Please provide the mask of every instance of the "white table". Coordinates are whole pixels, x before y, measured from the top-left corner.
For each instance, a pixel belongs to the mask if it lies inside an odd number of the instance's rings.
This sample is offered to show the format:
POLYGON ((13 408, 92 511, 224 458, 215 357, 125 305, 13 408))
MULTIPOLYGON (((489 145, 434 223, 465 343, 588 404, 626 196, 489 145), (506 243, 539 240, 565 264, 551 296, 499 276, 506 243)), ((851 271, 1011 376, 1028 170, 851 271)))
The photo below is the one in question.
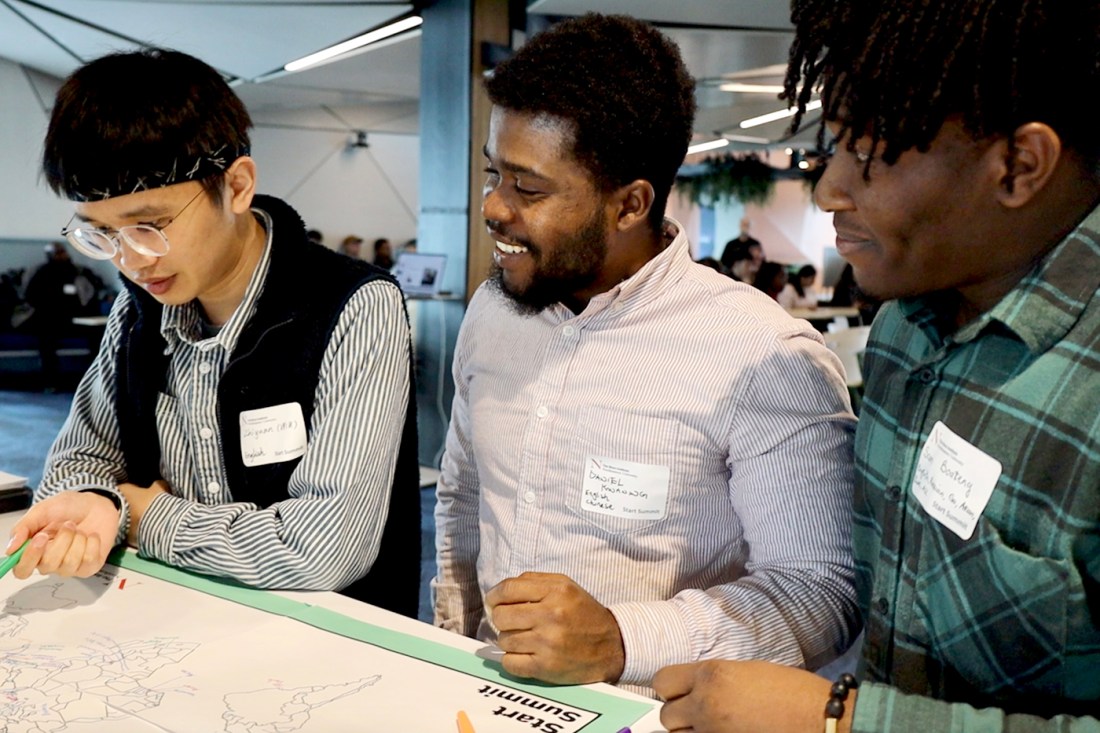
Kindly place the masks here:
MULTIPOLYGON (((335 592, 273 592, 287 598, 327 609, 351 618, 475 654, 479 650, 486 646, 481 642, 454 634, 432 626, 355 600, 335 592)), ((662 733, 665 729, 659 724, 659 703, 638 696, 606 684, 596 684, 588 687, 605 693, 635 700, 644 700, 653 705, 653 710, 631 727, 632 733, 662 733)), ((23 512, 0 513, 0 536, 6 536, 23 512)), ((288 660, 288 664, 293 664, 293 660, 288 660)))

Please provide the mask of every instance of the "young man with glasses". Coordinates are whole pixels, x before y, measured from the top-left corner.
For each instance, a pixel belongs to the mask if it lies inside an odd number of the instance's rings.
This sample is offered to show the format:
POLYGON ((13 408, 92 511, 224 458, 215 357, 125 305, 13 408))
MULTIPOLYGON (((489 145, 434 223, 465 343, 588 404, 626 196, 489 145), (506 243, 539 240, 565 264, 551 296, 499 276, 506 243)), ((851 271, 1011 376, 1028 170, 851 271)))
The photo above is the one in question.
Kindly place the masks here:
POLYGON ((8 552, 31 540, 14 572, 88 576, 100 569, 113 545, 126 541, 144 555, 176 566, 267 588, 336 590, 415 617, 419 582, 419 501, 409 327, 399 286, 381 270, 308 243, 302 219, 282 201, 256 194, 257 166, 249 154, 249 114, 216 71, 195 58, 172 51, 152 50, 103 57, 74 72, 58 93, 45 144, 44 171, 52 190, 73 200, 76 213, 62 232, 81 253, 114 262, 126 286, 111 312, 101 352, 77 389, 70 416, 51 451, 35 504, 15 527, 8 552))

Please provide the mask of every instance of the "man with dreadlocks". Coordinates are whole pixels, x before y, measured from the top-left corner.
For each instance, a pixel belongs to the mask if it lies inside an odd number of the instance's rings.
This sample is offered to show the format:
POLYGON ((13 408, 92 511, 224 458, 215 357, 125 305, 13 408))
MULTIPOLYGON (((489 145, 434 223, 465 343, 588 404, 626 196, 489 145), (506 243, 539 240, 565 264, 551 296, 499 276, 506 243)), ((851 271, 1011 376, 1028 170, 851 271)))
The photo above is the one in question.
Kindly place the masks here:
POLYGON ((760 662, 714 662, 665 668, 653 682, 666 701, 661 720, 672 731, 1100 731, 1100 370, 1100 146, 1091 120, 1081 112, 1081 94, 1100 89, 1100 4, 1093 0, 896 0, 889 2, 794 0, 796 32, 785 92, 801 111, 820 89, 826 130, 837 146, 815 193, 817 204, 834 214, 838 249, 852 265, 860 288, 888 302, 874 323, 865 358, 866 395, 856 443, 857 478, 853 542, 866 636, 859 688, 852 676, 834 683, 809 673, 760 662))

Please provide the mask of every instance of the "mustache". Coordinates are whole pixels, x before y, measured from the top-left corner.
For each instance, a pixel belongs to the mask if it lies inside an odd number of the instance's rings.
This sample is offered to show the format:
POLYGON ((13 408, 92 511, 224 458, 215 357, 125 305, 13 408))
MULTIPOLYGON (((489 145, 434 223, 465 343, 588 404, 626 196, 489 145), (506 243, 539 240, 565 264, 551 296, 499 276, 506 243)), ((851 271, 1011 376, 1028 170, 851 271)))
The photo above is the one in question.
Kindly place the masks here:
POLYGON ((526 247, 532 252, 537 252, 538 248, 531 243, 530 240, 515 236, 508 231, 499 221, 493 220, 485 219, 485 223, 488 230, 506 240, 517 245, 526 247))

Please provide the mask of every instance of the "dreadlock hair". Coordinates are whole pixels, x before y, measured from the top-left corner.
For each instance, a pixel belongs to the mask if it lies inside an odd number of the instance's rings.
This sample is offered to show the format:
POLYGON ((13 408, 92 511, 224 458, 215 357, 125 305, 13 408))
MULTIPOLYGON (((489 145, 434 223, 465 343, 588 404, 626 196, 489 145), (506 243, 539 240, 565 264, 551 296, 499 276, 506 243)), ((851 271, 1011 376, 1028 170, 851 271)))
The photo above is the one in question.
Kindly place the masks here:
MULTIPOLYGON (((889 0, 792 0, 792 20, 797 31, 790 52, 783 96, 796 108, 791 130, 797 130, 814 90, 820 86, 823 108, 822 118, 839 124, 837 139, 847 135, 847 148, 852 151, 857 138, 868 135, 872 152, 891 165, 909 148, 925 153, 947 118, 957 118, 974 138, 1008 137, 1022 124, 1035 121, 1045 123, 1100 176, 1100 143, 1091 118, 1080 109, 1088 97, 1100 87, 1100 4, 1093 0, 889 0)), ((824 149, 825 125, 818 130, 818 144, 824 149)), ((870 159, 863 172, 869 178, 870 159)))
POLYGON ((652 26, 627 16, 591 14, 565 20, 532 37, 516 54, 496 67, 484 84, 492 103, 507 110, 534 115, 545 114, 567 121, 574 132, 573 157, 590 172, 604 193, 638 179, 648 180, 656 194, 647 220, 655 232, 660 230, 667 198, 690 141, 695 110, 694 83, 675 44, 652 26))

